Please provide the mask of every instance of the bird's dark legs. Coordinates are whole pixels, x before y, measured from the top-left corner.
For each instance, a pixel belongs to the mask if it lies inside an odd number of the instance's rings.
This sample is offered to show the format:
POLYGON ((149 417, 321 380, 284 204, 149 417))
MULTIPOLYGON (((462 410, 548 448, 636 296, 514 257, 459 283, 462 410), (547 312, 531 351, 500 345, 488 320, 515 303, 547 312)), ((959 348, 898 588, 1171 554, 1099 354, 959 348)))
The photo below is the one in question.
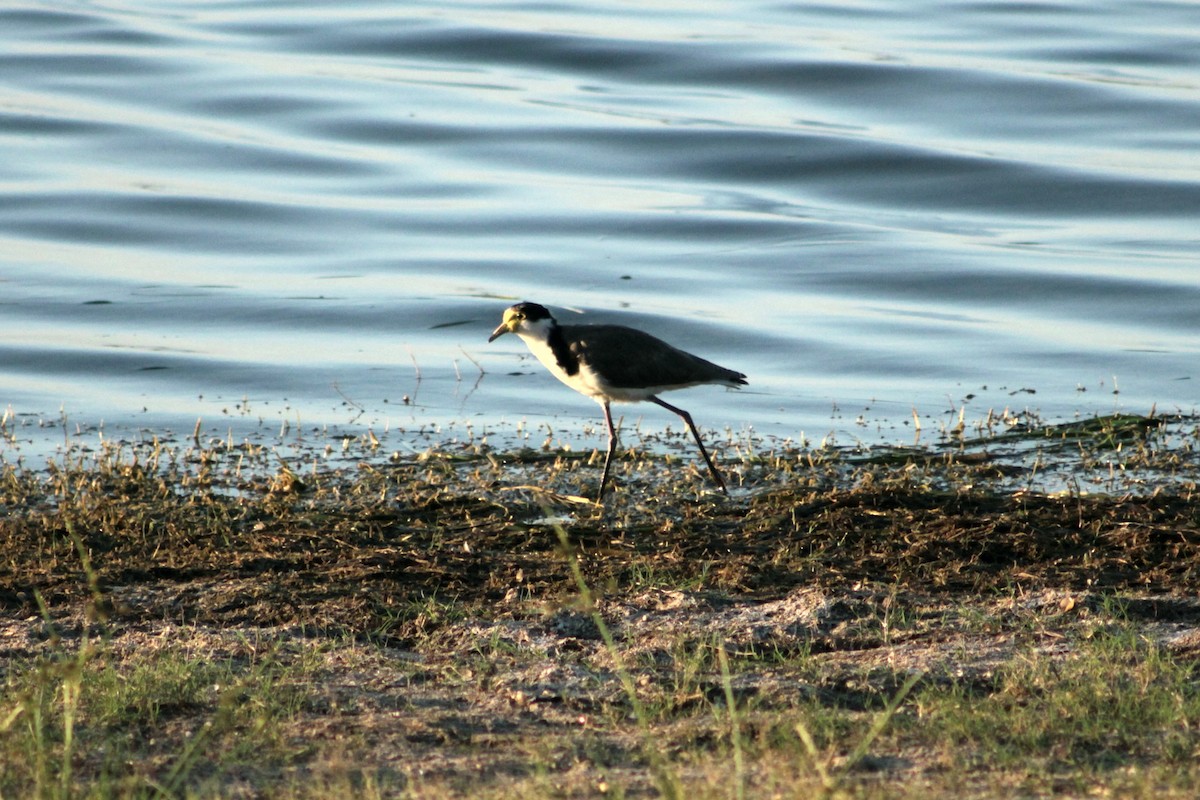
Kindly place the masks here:
POLYGON ((612 459, 617 447, 617 436, 611 414, 609 402, 601 402, 604 413, 605 421, 609 438, 607 454, 601 481, 597 497, 597 503, 602 501, 607 482, 609 477, 612 459))
POLYGON ((685 422, 689 428, 709 469, 712 476, 723 492, 728 495, 726 485, 706 450, 691 417, 688 412, 663 401, 654 395, 646 399, 662 407, 679 415, 685 422))

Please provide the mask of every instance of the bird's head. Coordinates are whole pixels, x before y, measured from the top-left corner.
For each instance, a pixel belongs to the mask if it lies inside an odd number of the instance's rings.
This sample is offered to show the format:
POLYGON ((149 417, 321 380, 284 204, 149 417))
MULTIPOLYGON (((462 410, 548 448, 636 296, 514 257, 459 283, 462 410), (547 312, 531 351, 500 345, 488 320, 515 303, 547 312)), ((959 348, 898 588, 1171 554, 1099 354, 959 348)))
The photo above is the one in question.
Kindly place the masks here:
POLYGON ((488 341, 492 341, 507 333, 545 338, 546 332, 556 324, 555 319, 545 307, 535 303, 523 302, 512 306, 505 310, 501 323, 492 333, 488 341))

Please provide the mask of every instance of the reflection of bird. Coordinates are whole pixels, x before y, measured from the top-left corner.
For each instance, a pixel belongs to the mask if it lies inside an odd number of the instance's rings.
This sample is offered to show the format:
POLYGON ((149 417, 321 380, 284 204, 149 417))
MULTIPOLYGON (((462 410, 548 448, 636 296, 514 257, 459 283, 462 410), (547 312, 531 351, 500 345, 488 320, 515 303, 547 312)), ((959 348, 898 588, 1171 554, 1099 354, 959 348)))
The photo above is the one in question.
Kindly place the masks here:
POLYGON ((688 426, 715 482, 728 494, 725 484, 705 448, 689 413, 657 398, 658 393, 703 384, 719 384, 735 388, 747 384, 746 376, 686 352, 639 330, 617 325, 560 325, 546 308, 534 303, 522 302, 505 310, 502 323, 491 334, 489 342, 507 333, 517 334, 543 365, 562 382, 601 403, 609 436, 608 451, 597 499, 603 497, 617 440, 610 409, 610 402, 650 401, 679 415, 688 426))

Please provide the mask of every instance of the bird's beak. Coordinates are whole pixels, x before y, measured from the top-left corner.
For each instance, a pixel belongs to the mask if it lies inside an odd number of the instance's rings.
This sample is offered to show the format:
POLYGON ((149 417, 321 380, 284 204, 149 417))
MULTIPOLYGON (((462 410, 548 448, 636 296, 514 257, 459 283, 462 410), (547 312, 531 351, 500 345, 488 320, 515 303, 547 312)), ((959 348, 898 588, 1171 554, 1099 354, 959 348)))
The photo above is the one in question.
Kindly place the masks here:
POLYGON ((507 319, 495 329, 488 340, 489 343, 503 335, 510 332, 509 322, 507 319))

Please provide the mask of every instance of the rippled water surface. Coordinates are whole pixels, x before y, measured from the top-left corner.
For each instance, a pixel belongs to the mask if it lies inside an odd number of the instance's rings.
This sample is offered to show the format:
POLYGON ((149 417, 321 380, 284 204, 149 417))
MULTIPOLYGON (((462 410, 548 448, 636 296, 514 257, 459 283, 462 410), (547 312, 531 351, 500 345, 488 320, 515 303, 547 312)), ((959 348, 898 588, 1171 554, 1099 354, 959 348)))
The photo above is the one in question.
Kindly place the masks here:
MULTIPOLYGON (((556 308, 562 320, 631 323, 750 376, 742 393, 707 387, 672 396, 706 427, 794 438, 910 439, 914 410, 927 430, 1009 407, 1057 419, 1111 411, 1194 411, 1200 402, 1200 6, 1192 2, 620 3, 51 2, 9 3, 0 12, 0 396, 19 421, 59 419, 119 431, 295 425, 387 430, 402 450, 406 431, 545 425, 564 441, 596 444, 598 408, 548 377, 513 336, 485 343, 506 304, 528 298, 556 308)), ((626 423, 656 430, 679 422, 653 406, 625 407, 626 423)))

